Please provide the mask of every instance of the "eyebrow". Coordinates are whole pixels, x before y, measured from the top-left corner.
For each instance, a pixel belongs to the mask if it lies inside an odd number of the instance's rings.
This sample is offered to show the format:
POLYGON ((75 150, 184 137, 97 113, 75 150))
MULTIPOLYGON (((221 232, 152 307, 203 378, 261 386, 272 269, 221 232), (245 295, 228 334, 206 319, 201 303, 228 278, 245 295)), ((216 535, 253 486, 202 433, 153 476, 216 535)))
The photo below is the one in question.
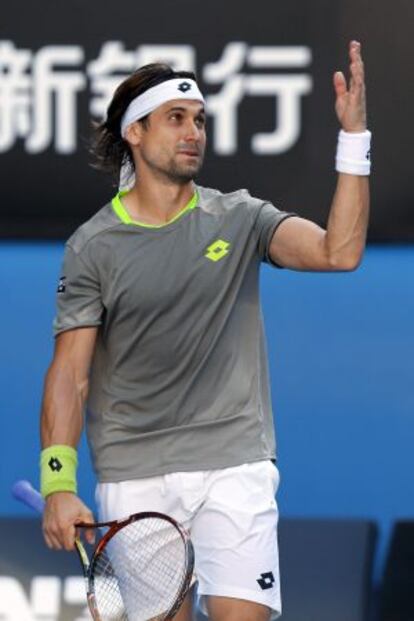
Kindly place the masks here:
MULTIPOLYGON (((166 114, 171 113, 169 112, 176 111, 189 112, 189 109, 185 107, 179 106, 175 106, 171 108, 169 108, 166 112, 166 114)), ((201 114, 205 115, 205 109, 203 105, 196 113, 197 115, 201 114)))

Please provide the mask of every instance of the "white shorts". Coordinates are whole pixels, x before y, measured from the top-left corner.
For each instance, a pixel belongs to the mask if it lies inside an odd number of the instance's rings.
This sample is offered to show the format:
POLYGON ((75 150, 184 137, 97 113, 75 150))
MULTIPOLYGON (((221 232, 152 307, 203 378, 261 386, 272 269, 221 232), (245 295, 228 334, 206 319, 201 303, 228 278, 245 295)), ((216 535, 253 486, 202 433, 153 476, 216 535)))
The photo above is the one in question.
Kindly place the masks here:
POLYGON ((96 496, 100 520, 105 521, 122 518, 141 511, 157 511, 170 515, 189 530, 194 547, 198 597, 201 610, 206 614, 205 595, 223 596, 253 601, 268 606, 272 611, 272 620, 278 618, 281 610, 277 532, 278 512, 275 496, 279 482, 279 474, 276 466, 269 460, 217 470, 190 472, 181 472, 116 483, 102 483, 97 485, 96 496))

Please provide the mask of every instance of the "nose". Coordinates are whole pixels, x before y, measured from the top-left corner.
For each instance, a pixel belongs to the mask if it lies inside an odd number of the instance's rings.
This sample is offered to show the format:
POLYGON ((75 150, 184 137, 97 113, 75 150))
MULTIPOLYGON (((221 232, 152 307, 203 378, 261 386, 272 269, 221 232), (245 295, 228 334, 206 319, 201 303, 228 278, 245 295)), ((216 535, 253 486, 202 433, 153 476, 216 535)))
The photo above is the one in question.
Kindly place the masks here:
POLYGON ((195 141, 199 140, 201 134, 201 130, 193 119, 189 119, 185 127, 185 140, 188 141, 195 141))

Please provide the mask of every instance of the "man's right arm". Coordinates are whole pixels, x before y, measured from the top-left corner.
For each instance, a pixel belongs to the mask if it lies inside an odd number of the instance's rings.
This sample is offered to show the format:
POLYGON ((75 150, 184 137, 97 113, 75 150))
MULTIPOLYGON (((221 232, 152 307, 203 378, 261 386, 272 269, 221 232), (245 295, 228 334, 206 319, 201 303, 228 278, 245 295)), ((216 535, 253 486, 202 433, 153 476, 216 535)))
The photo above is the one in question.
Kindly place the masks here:
MULTIPOLYGON (((54 357, 46 376, 41 417, 41 441, 43 449, 55 445, 65 445, 76 448, 80 438, 83 426, 83 410, 88 391, 88 376, 97 336, 98 327, 87 327, 64 331, 56 337, 54 357)), ((93 516, 91 512, 76 495, 70 492, 55 492, 47 496, 43 522, 43 530, 47 546, 56 549, 73 549, 75 536, 75 523, 80 522, 93 522, 93 516)), ((87 533, 87 540, 93 541, 93 530, 87 533)))

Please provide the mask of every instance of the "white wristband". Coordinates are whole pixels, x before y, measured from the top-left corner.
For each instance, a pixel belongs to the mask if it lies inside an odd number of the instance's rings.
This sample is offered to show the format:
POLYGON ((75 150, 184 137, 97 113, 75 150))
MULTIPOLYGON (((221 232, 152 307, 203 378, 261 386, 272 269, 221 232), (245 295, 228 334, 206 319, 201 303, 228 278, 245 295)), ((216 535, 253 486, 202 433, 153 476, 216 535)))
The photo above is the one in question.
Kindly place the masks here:
POLYGON ((370 174, 371 166, 370 154, 371 134, 369 130, 359 133, 350 133, 343 130, 339 131, 336 159, 336 172, 345 173, 353 175, 366 176, 370 174))

